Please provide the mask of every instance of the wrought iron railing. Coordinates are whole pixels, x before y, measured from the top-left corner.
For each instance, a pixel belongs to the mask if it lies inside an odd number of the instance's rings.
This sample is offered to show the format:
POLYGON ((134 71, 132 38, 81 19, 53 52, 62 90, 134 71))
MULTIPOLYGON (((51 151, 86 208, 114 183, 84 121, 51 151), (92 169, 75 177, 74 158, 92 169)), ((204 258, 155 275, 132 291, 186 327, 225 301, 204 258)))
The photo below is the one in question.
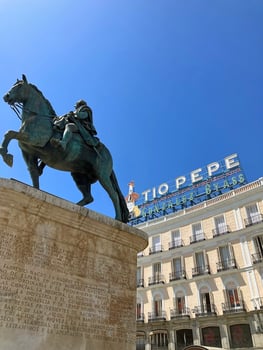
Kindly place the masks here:
POLYGON ((229 259, 221 261, 217 263, 216 262, 217 267, 217 271, 219 272, 222 271, 229 270, 237 268, 236 261, 233 257, 232 259, 229 259))
POLYGON ((188 318, 190 318, 190 308, 186 307, 182 307, 184 308, 175 308, 170 310, 170 317, 171 319, 187 317, 188 318))
POLYGON ((204 304, 199 306, 195 306, 194 311, 195 315, 199 317, 202 316, 208 316, 215 315, 217 314, 217 310, 215 304, 211 303, 213 304, 204 304))
POLYGON ((139 313, 141 314, 137 314, 136 317, 136 322, 140 322, 143 323, 145 318, 144 313, 139 313))
POLYGON ((197 266, 193 268, 192 269, 192 277, 197 277, 195 276, 210 274, 210 268, 208 264, 206 265, 201 266, 197 266))
POLYGON ((144 287, 144 279, 138 279, 137 282, 137 288, 144 287))
POLYGON ((244 218, 245 224, 246 227, 249 226, 263 222, 263 215, 261 214, 257 214, 252 216, 251 216, 245 219, 244 218))
POLYGON ((169 274, 169 279, 170 283, 172 281, 183 279, 186 279, 186 274, 185 270, 181 270, 179 271, 175 271, 169 274))
POLYGON ((203 233, 198 233, 200 234, 195 234, 190 237, 190 244, 205 240, 206 240, 205 234, 203 233))
POLYGON ((215 237, 229 233, 230 233, 230 229, 228 225, 222 225, 224 226, 217 227, 212 230, 213 236, 214 237, 215 237))
POLYGON ((174 240, 168 243, 169 247, 169 250, 174 249, 180 247, 182 247, 184 244, 183 240, 179 239, 175 240, 174 240))
POLYGON ((165 311, 162 311, 158 312, 149 312, 148 315, 148 322, 162 320, 166 320, 167 316, 166 318, 166 313, 165 311))
POLYGON ((149 250, 149 254, 153 254, 158 253, 163 251, 163 246, 158 244, 158 245, 150 247, 149 250))
POLYGON ((246 306, 244 300, 240 299, 242 300, 240 300, 233 302, 226 302, 222 303, 222 307, 223 313, 230 313, 241 312, 246 311, 246 306))
POLYGON ((160 284, 164 284, 165 283, 165 279, 163 274, 157 274, 155 275, 154 275, 148 278, 148 285, 160 284))
POLYGON ((253 264, 259 263, 263 261, 263 254, 261 253, 255 253, 257 254, 252 254, 252 258, 253 264))

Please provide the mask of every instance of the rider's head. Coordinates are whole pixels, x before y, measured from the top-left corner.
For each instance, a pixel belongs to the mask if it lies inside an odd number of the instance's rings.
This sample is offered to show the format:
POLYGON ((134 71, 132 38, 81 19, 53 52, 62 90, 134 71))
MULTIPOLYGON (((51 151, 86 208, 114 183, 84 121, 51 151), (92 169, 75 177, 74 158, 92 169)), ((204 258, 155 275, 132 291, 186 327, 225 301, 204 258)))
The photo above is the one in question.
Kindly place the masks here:
POLYGON ((82 100, 77 101, 75 105, 76 110, 77 109, 82 106, 85 105, 87 105, 86 101, 85 101, 81 99, 82 100))

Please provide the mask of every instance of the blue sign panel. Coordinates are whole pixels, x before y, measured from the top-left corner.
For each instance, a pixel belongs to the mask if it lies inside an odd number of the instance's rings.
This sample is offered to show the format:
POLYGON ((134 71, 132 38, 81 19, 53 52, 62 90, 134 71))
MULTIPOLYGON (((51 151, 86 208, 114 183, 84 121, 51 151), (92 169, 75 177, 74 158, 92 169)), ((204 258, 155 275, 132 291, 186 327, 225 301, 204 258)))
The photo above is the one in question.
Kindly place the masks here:
POLYGON ((189 175, 177 177, 174 181, 168 183, 164 183, 157 187, 144 191, 138 200, 130 208, 130 219, 129 221, 131 225, 136 225, 143 222, 161 217, 195 205, 202 202, 241 186, 247 182, 244 173, 241 168, 240 163, 237 157, 237 153, 227 157, 222 161, 211 163, 205 167, 194 170, 189 175))

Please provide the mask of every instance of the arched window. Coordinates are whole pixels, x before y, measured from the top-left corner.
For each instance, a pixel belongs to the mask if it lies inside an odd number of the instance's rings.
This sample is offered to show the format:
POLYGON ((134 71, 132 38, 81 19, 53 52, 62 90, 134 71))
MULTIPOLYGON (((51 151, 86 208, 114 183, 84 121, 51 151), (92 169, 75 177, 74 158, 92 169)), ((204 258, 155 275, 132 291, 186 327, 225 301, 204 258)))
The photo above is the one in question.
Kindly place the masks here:
POLYGON ((204 345, 214 347, 222 347, 221 340, 220 331, 219 327, 215 327, 214 326, 210 327, 206 327, 201 329, 202 339, 202 345, 204 345))
POLYGON ((151 350, 155 350, 159 349, 164 350, 168 349, 168 336, 167 331, 163 330, 157 330, 153 332, 152 333, 150 336, 151 346, 151 350))
POLYGON ((250 328, 248 324, 237 324, 229 327, 230 331, 231 347, 234 348, 242 348, 253 347, 253 345, 250 328))
POLYGON ((233 282, 231 281, 226 284, 226 287, 224 291, 225 295, 225 302, 222 304, 222 308, 224 313, 229 312, 241 310, 245 310, 245 306, 240 288, 233 282))
POLYGON ((143 332, 137 332, 136 337, 136 350, 145 350, 145 333, 143 332))
POLYGON ((203 286, 199 291, 200 304, 201 305, 196 308, 196 314, 209 314, 214 313, 216 312, 215 307, 213 300, 213 296, 212 293, 207 286, 203 286))
POLYGON ((144 322, 143 304, 140 298, 137 298, 136 309, 136 321, 144 322))
POLYGON ((193 334, 191 329, 181 329, 176 331, 176 345, 177 345, 176 349, 179 350, 183 349, 185 347, 193 344, 193 334))

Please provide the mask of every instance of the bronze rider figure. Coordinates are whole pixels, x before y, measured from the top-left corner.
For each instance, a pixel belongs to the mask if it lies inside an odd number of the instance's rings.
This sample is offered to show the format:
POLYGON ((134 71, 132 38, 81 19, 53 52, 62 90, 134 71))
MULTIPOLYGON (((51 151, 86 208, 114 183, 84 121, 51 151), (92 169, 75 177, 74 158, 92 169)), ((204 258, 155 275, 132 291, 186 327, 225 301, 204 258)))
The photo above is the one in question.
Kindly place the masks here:
POLYGON ((92 109, 89 107, 85 101, 81 99, 81 100, 77 101, 75 105, 75 112, 70 112, 65 116, 60 117, 59 119, 54 122, 54 125, 60 129, 64 129, 63 135, 61 140, 52 139, 52 145, 61 147, 64 150, 66 150, 67 145, 71 139, 74 132, 79 132, 86 143, 92 147, 96 147, 99 143, 99 139, 94 136, 98 134, 94 126, 93 121, 92 109))

